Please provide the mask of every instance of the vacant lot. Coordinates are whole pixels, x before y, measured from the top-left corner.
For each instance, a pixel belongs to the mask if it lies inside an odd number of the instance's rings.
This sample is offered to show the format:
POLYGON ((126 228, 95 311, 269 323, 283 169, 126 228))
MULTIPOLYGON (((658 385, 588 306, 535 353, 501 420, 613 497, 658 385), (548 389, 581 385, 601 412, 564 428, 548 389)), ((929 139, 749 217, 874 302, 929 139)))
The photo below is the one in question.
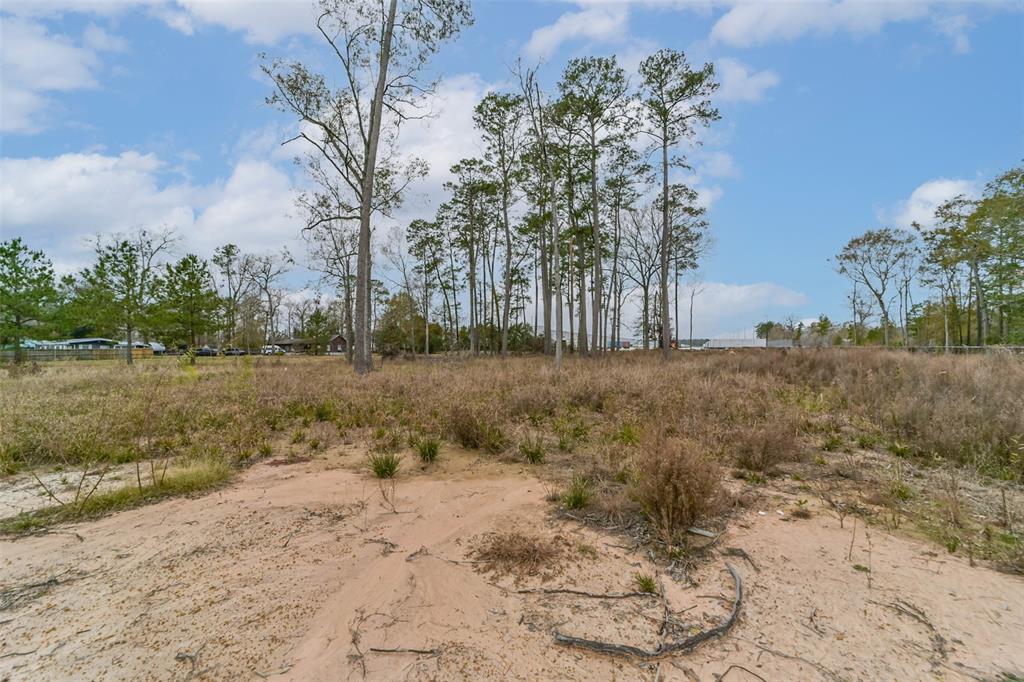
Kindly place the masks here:
POLYGON ((0 379, 0 524, 0 671, 15 679, 280 679, 510 678, 629 679, 850 679, 991 678, 1024 672, 1018 637, 1024 622, 1021 479, 1024 475, 1024 369, 1018 359, 919 357, 889 352, 826 352, 683 354, 666 364, 642 353, 569 363, 559 376, 544 359, 402 361, 361 379, 337 358, 238 359, 184 367, 169 359, 134 367, 60 364, 0 379), (555 634, 655 651, 725 624, 732 629, 686 652, 650 658, 610 655, 555 641, 555 634), (733 624, 737 588, 727 565, 741 577, 743 597, 733 624))

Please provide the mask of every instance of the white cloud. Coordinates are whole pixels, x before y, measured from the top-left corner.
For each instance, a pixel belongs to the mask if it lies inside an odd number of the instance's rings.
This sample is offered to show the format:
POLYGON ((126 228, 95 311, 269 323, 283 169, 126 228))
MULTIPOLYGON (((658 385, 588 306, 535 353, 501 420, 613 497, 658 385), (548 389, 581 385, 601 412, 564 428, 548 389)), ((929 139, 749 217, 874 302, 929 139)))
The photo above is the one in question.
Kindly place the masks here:
POLYGON ((933 17, 932 25, 936 31, 950 40, 953 50, 957 54, 965 54, 970 52, 970 44, 968 32, 973 26, 973 22, 963 13, 933 17))
POLYGON ((268 162, 246 158, 236 163, 228 180, 197 186, 168 173, 168 165, 155 155, 125 152, 118 155, 90 154, 66 154, 51 158, 0 159, 0 174, 5 179, 0 190, 0 230, 4 235, 23 236, 35 248, 44 249, 64 272, 87 265, 91 257, 90 237, 166 225, 178 231, 184 239, 182 247, 208 257, 217 245, 232 241, 248 251, 274 250, 287 243, 295 252, 300 226, 293 209, 293 194, 289 176, 268 162))
POLYGON ((795 39, 808 34, 826 36, 841 32, 857 35, 875 34, 888 23, 916 20, 929 14, 928 4, 921 2, 867 2, 856 0, 825 0, 818 2, 743 2, 732 7, 712 26, 711 41, 741 47, 745 47, 795 39))
POLYGON ((735 59, 727 58, 721 58, 716 61, 716 68, 721 84, 716 96, 717 100, 728 102, 751 102, 761 100, 768 90, 779 84, 781 78, 772 70, 752 71, 745 65, 735 59))
POLYGON ((628 30, 629 9, 626 3, 617 4, 595 4, 576 11, 563 14, 554 23, 534 30, 523 50, 528 58, 536 60, 550 57, 562 44, 571 40, 580 39, 603 42, 620 40, 626 37, 628 30))
POLYGON ((905 229, 911 229, 912 223, 916 222, 925 227, 933 226, 935 209, 945 201, 961 194, 971 197, 979 195, 978 183, 970 180, 940 178, 928 181, 915 188, 909 197, 888 210, 879 211, 878 216, 880 220, 905 229))
POLYGON ((141 7, 172 28, 190 36, 199 26, 212 25, 243 33, 247 42, 258 44, 274 44, 289 35, 315 33, 314 0, 47 0, 6 0, 3 10, 13 15, 28 18, 53 18, 68 14, 93 15, 107 17, 116 16, 141 7))
POLYGON ((710 177, 720 177, 725 178, 739 176, 739 171, 732 156, 728 152, 720 151, 711 151, 704 154, 700 162, 700 166, 701 174, 710 177))
POLYGON ((69 36, 51 33, 42 24, 13 17, 3 17, 3 39, 0 43, 0 73, 4 74, 0 82, 0 131, 24 133, 36 131, 46 127, 47 108, 52 104, 46 93, 71 91, 96 87, 100 61, 95 48, 79 45, 69 36))
MULTIPOLYGON (((310 0, 263 0, 256 2, 249 0, 176 0, 176 4, 195 22, 202 24, 218 25, 233 31, 243 32, 247 42, 267 45, 276 43, 286 36, 315 32, 314 3, 310 0)), ((166 8, 162 8, 165 12, 163 18, 172 26, 190 35, 195 27, 178 12, 166 12, 166 8)))
POLYGON ((431 215, 445 195, 443 184, 451 178, 449 168, 463 158, 478 156, 482 153, 481 141, 473 123, 473 108, 492 87, 476 74, 462 74, 447 78, 440 83, 436 91, 428 100, 428 106, 433 115, 429 118, 411 121, 402 127, 399 144, 403 154, 423 159, 429 163, 429 176, 411 186, 408 200, 401 213, 422 217, 431 215))

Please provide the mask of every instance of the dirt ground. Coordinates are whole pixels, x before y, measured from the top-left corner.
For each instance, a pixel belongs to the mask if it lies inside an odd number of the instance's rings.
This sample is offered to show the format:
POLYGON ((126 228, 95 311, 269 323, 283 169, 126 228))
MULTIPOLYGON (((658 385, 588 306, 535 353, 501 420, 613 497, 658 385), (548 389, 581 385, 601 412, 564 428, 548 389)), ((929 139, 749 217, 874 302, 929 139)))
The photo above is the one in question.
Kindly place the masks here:
POLYGON ((175 499, 35 536, 0 541, 0 680, 361 680, 437 679, 694 680, 914 680, 997 679, 1005 673, 1024 675, 1024 580, 952 557, 930 544, 839 519, 812 500, 809 519, 791 518, 792 500, 780 489, 734 517, 726 533, 690 573, 669 575, 615 531, 598 531, 554 513, 547 486, 523 467, 496 463, 466 452, 443 450, 440 462, 424 470, 407 459, 393 491, 356 468, 364 454, 352 446, 308 462, 269 461, 256 465, 220 491, 192 499, 175 499), (648 661, 622 659, 557 644, 553 632, 650 648, 658 644, 665 611, 660 595, 613 599, 522 590, 565 588, 599 594, 631 592, 636 573, 654 574, 664 588, 674 628, 684 636, 721 623, 731 609, 734 587, 726 561, 742 576, 744 595, 739 622, 729 633, 690 652, 648 661), (562 557, 542 575, 521 577, 483 572, 472 551, 488 533, 512 529, 556 539, 562 557))

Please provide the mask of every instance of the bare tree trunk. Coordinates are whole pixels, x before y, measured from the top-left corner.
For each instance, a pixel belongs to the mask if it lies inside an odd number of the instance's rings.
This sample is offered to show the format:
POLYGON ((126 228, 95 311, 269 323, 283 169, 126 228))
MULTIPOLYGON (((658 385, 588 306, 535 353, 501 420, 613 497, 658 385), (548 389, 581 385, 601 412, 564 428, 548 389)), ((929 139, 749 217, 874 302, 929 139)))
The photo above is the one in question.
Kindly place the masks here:
POLYGON ((597 148, 596 133, 593 122, 591 122, 590 131, 591 150, 590 167, 591 200, 593 253, 592 296, 592 351, 596 354, 601 352, 599 333, 601 321, 601 299, 603 291, 602 280, 601 238, 599 220, 599 210, 597 176, 597 148))
POLYGON ((661 254, 660 262, 661 266, 660 278, 661 306, 661 318, 662 359, 668 360, 670 351, 669 346, 670 328, 668 294, 668 252, 670 245, 669 205, 668 154, 668 145, 669 133, 666 125, 662 131, 662 236, 660 248, 661 254))
MULTIPOLYGON (((502 213, 505 243, 504 274, 503 272, 504 298, 502 312, 501 349, 501 357, 508 357, 508 336, 512 295, 512 243, 508 209, 509 200, 507 187, 510 181, 507 177, 504 184, 506 188, 502 194, 502 213)), ((504 158, 501 163, 504 167, 504 158)))
POLYGON ((371 232, 370 221, 373 202, 374 180, 385 90, 388 80, 388 68, 391 57, 391 46, 397 11, 397 0, 390 0, 380 51, 378 76, 371 108, 369 127, 369 137, 364 157, 362 190, 360 200, 360 227, 358 245, 356 309, 356 340, 355 368, 358 373, 364 374, 372 370, 372 356, 370 352, 370 323, 371 271, 370 250, 371 232))
POLYGON ((673 298, 674 304, 674 318, 675 332, 674 337, 679 348, 680 332, 679 301, 679 276, 678 259, 674 265, 674 294, 673 298))

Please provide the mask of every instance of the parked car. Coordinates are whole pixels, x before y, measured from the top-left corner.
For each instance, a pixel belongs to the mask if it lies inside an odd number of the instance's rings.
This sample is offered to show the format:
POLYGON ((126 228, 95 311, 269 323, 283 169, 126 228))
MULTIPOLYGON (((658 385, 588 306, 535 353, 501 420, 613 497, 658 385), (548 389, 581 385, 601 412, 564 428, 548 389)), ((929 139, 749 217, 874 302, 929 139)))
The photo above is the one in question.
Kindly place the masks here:
POLYGON ((261 354, 266 355, 284 355, 285 353, 284 349, 276 345, 266 345, 261 348, 261 354))
POLYGON ((206 346, 195 350, 195 355, 199 357, 211 357, 219 355, 219 351, 217 348, 213 348, 206 346))
POLYGON ((166 348, 163 344, 154 341, 148 344, 152 349, 155 355, 162 355, 166 352, 166 348))
POLYGON ((223 355, 228 356, 241 356, 248 355, 248 352, 244 349, 239 348, 235 347, 228 347, 223 350, 223 355))

